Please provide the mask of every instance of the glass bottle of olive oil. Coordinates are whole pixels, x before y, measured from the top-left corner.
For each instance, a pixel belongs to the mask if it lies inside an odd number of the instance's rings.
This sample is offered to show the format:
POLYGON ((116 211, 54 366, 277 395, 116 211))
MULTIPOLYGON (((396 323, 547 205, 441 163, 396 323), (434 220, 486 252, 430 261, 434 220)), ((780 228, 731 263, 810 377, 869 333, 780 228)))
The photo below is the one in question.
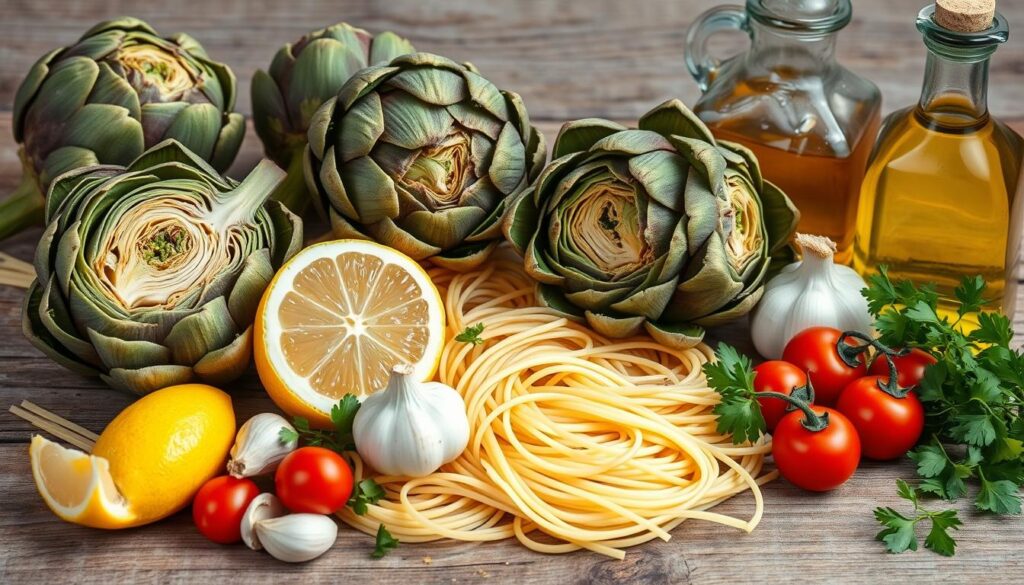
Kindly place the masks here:
POLYGON ((886 265, 893 278, 936 283, 941 297, 952 305, 953 292, 963 276, 981 274, 989 284, 986 297, 993 300, 989 310, 1001 307, 1012 316, 1022 222, 1021 179, 1024 140, 1012 130, 990 116, 986 105, 989 61, 997 46, 1008 39, 1008 24, 997 12, 989 27, 978 32, 957 32, 936 23, 934 5, 921 10, 917 22, 928 51, 923 89, 919 104, 893 113, 884 122, 862 186, 854 245, 854 267, 863 274, 875 272, 879 265, 886 265))
POLYGON ((827 236, 838 244, 837 261, 850 262, 859 193, 868 158, 880 124, 881 94, 874 84, 839 64, 835 56, 837 35, 852 19, 851 0, 747 0, 744 7, 725 5, 708 10, 693 23, 687 35, 687 65, 704 93, 693 109, 718 138, 740 143, 755 152, 765 177, 785 191, 801 211, 800 230, 827 236), (707 53, 709 38, 724 30, 740 30, 750 35, 750 50, 719 63, 707 53))

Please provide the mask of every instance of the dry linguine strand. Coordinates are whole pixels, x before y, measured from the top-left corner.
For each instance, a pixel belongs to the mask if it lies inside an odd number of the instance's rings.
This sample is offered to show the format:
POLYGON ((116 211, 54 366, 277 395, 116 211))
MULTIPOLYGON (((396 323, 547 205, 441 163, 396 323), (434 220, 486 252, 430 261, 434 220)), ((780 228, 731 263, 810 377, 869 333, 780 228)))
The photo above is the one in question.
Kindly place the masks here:
POLYGON ((585 549, 622 559, 626 548, 657 538, 670 539, 670 531, 688 519, 706 520, 749 532, 759 523, 764 507, 759 485, 776 478, 777 472, 765 470, 764 457, 771 450, 768 441, 737 445, 717 432, 713 410, 719 396, 706 385, 700 367, 714 356, 705 344, 689 350, 668 349, 648 339, 608 340, 536 303, 535 286, 515 260, 498 258, 481 270, 462 274, 435 267, 428 271, 445 299, 449 337, 441 358, 437 379, 456 388, 466 401, 472 436, 465 453, 430 476, 414 479, 374 474, 354 455, 356 480, 371 476, 385 489, 386 497, 360 517, 347 508, 339 514, 347 524, 372 535, 382 522, 401 542, 425 542, 445 538, 467 541, 489 541, 514 538, 533 551, 555 554, 585 549), (748 521, 707 510, 748 489, 754 495, 754 512, 748 521), (482 345, 454 341, 466 327, 483 323, 482 345))

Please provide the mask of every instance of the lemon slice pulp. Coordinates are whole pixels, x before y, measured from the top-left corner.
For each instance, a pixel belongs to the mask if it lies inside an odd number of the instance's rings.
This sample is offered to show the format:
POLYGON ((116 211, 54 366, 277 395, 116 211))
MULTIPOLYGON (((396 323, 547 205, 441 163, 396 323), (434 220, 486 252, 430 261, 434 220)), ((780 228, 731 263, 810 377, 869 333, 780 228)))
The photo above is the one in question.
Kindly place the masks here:
POLYGON ((411 364, 418 379, 429 379, 435 372, 443 346, 444 314, 439 293, 422 267, 407 256, 379 244, 354 240, 342 240, 314 245, 300 252, 278 272, 265 294, 257 314, 255 354, 258 372, 269 394, 283 410, 327 425, 331 407, 348 392, 362 398, 385 387, 393 366, 402 363, 411 364))
POLYGON ((35 434, 32 439, 30 447, 30 463, 37 489, 50 509, 59 517, 66 521, 97 528, 118 528, 130 526, 135 518, 117 489, 110 474, 109 464, 106 459, 62 446, 35 434))

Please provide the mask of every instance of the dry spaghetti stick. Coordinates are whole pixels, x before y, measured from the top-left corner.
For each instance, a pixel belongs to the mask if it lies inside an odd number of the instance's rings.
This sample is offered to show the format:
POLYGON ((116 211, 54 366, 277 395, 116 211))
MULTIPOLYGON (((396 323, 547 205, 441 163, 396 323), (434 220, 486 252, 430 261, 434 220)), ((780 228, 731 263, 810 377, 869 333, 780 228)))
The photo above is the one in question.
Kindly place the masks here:
POLYGON ((91 451, 93 447, 93 442, 70 430, 24 409, 16 405, 12 405, 9 410, 13 414, 27 421, 36 427, 87 452, 91 451))
POLYGON ((27 400, 23 400, 19 406, 38 415, 73 431, 89 441, 94 442, 99 439, 99 435, 73 422, 63 418, 27 400))

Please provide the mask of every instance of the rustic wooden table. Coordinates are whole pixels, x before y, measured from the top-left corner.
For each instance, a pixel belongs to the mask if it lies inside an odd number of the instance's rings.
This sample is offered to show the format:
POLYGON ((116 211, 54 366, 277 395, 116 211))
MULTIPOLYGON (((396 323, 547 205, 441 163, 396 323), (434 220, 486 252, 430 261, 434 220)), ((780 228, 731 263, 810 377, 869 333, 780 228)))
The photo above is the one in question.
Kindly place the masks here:
MULTIPOLYGON (((671 542, 655 541, 628 551, 624 562, 585 552, 553 557, 529 552, 515 543, 403 545, 382 560, 370 560, 371 538, 344 527, 332 552, 313 562, 291 567, 239 546, 213 546, 196 532, 186 512, 149 527, 123 532, 100 532, 62 523, 48 511, 34 490, 27 459, 28 424, 0 411, 0 583, 55 582, 398 582, 672 583, 949 581, 1020 582, 1024 561, 1020 556, 1024 519, 994 518, 974 513, 967 499, 959 506, 966 526, 956 535, 960 544, 955 558, 944 558, 926 551, 891 556, 873 538, 878 528, 870 513, 875 505, 899 505, 893 480, 913 476, 910 464, 866 464, 844 488, 821 496, 800 491, 780 480, 765 487, 766 510, 760 526, 750 535, 695 521, 675 529, 671 542)), ((254 68, 266 66, 276 46, 309 30, 341 19, 375 30, 391 29, 411 38, 419 48, 475 62, 499 85, 520 91, 542 130, 552 138, 563 120, 596 115, 628 120, 668 97, 679 96, 691 104, 698 94, 682 63, 684 27, 699 13, 716 2, 692 0, 589 0, 454 0, 441 3, 414 0, 268 1, 227 0, 215 3, 188 0, 171 3, 133 3, 131 10, 163 31, 187 30, 200 40, 212 55, 233 65, 240 81, 239 108, 248 114, 248 81, 254 68)), ((70 43, 93 22, 129 9, 115 0, 4 0, 0 25, 0 194, 13 188, 21 174, 9 114, 17 85, 33 60, 52 47, 70 43)), ((0 409, 27 398, 97 432, 132 399, 60 368, 41 355, 21 335, 21 290, 0 287, 0 409)), ((923 48, 912 22, 922 1, 857 0, 855 20, 841 37, 839 56, 850 67, 870 75, 884 90, 887 111, 916 100, 923 68, 923 48)), ((992 67, 990 103, 994 112, 1024 134, 1024 46, 1018 37, 996 54, 992 67)), ((231 387, 239 420, 272 408, 252 371, 231 387)), ((40 231, 34 230, 0 244, 2 251, 29 260, 40 231)), ((259 142, 251 132, 231 175, 242 175, 259 159, 259 142)), ((744 322, 711 334, 750 349, 744 322)), ((751 513, 752 498, 740 495, 717 510, 741 516, 751 513)), ((1024 4, 1004 2, 1000 7, 1013 26, 1024 27, 1024 4)), ((1024 332, 1021 313, 1017 313, 1017 332, 1024 332)))

